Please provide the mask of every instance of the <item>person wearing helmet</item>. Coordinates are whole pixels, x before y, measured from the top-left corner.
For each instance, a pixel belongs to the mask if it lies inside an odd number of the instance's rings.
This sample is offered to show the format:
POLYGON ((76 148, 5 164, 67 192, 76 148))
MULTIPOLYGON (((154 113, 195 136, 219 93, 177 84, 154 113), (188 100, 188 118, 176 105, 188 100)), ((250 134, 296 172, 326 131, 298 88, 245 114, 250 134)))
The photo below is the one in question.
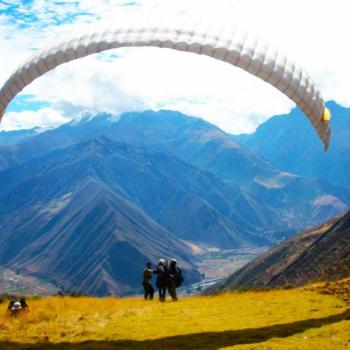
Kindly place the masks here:
POLYGON ((177 266, 177 262, 176 259, 172 259, 171 258, 170 263, 168 270, 168 279, 169 277, 168 291, 173 301, 177 301, 178 300, 176 290, 177 286, 178 287, 182 284, 183 280, 182 272, 180 268, 177 266))
POLYGON ((8 308, 8 311, 11 316, 16 316, 21 312, 22 306, 21 308, 21 303, 18 301, 10 301, 8 308))
POLYGON ((146 301, 149 297, 149 300, 153 300, 154 290, 153 285, 152 287, 151 280, 153 275, 152 266, 151 262, 147 262, 146 266, 143 273, 143 278, 142 283, 144 290, 144 298, 146 301))
POLYGON ((24 298, 21 298, 20 301, 13 301, 15 300, 10 301, 7 310, 10 316, 16 316, 20 313, 25 311, 29 311, 29 307, 24 298))
POLYGON ((165 300, 166 294, 166 290, 168 286, 168 278, 167 265, 165 259, 160 259, 158 263, 157 268, 153 273, 157 275, 156 284, 157 287, 159 292, 159 298, 160 302, 164 302, 165 300))

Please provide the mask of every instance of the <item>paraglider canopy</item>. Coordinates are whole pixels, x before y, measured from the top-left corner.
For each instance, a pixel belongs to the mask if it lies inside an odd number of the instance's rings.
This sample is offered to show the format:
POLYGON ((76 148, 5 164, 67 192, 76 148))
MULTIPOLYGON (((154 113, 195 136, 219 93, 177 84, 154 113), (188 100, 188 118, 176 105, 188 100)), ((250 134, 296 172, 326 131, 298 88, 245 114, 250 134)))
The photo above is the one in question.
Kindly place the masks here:
POLYGON ((59 43, 45 48, 39 51, 24 64, 15 71, 0 90, 0 122, 10 101, 26 86, 40 76, 64 63, 106 50, 122 47, 133 46, 149 46, 172 49, 210 56, 238 67, 271 84, 296 103, 303 111, 312 124, 327 150, 329 145, 330 131, 329 123, 331 115, 326 107, 319 91, 310 77, 301 67, 286 56, 255 37, 246 33, 234 26, 209 25, 205 23, 189 22, 184 25, 182 23, 151 25, 155 21, 142 22, 134 20, 125 23, 72 36, 59 43))

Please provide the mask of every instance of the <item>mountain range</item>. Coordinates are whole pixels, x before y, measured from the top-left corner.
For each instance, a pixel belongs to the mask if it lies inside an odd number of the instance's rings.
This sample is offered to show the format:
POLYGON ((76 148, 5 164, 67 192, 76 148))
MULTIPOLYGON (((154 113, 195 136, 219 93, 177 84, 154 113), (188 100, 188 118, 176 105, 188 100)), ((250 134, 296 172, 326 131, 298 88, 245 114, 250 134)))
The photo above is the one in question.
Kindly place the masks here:
POLYGON ((316 134, 303 114, 299 109, 294 109, 287 115, 274 116, 258 127, 254 133, 234 136, 235 140, 251 149, 256 151, 270 162, 280 169, 300 175, 315 177, 332 184, 340 186, 349 187, 350 171, 350 124, 350 109, 343 107, 331 100, 327 105, 332 113, 331 126, 332 129, 330 146, 327 152, 324 152, 323 148, 316 134))
POLYGON ((177 257, 184 270, 187 283, 198 281, 200 277, 191 244, 226 249, 260 245, 272 245, 299 230, 311 226, 342 212, 350 205, 350 191, 344 187, 328 183, 315 177, 307 177, 280 170, 255 151, 237 143, 232 136, 205 121, 170 111, 127 113, 118 118, 109 115, 89 116, 47 132, 25 131, 0 135, 0 234, 2 244, 0 248, 0 265, 28 273, 65 287, 83 289, 86 293, 98 295, 126 295, 140 290, 140 275, 146 260, 156 262, 159 257, 177 257))

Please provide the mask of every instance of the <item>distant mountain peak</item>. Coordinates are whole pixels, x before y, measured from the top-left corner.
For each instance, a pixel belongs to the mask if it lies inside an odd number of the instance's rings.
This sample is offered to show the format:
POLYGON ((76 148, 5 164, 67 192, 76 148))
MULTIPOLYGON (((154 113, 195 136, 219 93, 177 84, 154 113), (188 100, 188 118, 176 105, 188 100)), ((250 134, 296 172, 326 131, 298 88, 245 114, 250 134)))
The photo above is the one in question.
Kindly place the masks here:
POLYGON ((106 147, 111 146, 114 142, 110 138, 104 135, 98 135, 92 139, 87 141, 86 144, 87 145, 99 147, 106 147))
POLYGON ((350 169, 350 108, 346 108, 342 106, 334 101, 330 101, 326 103, 332 113, 331 127, 332 131, 330 146, 327 152, 325 152, 315 133, 307 120, 303 117, 302 112, 298 109, 293 109, 290 114, 283 116, 276 116, 271 118, 257 128, 256 132, 250 134, 233 136, 233 138, 247 147, 259 153, 266 159, 278 168, 286 171, 304 176, 310 176, 318 178, 331 184, 339 185, 345 187, 349 187, 350 169))

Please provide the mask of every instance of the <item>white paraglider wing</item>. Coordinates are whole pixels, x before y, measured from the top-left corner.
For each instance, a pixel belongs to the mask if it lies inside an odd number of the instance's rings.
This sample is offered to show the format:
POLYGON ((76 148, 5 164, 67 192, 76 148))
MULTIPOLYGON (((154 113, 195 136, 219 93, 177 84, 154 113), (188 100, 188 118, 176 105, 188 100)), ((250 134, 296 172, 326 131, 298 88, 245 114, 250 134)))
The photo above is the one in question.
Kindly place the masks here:
POLYGON ((95 31, 71 38, 37 53, 22 66, 15 71, 0 90, 0 122, 9 103, 23 88, 34 80, 48 71, 62 64, 88 55, 115 48, 131 46, 149 46, 172 49, 206 55, 241 68, 275 87, 296 103, 309 119, 323 142, 326 150, 329 146, 330 130, 329 122, 331 114, 326 107, 320 93, 309 76, 302 68, 282 54, 254 37, 243 32, 236 27, 201 25, 195 24, 160 26, 143 25, 135 22, 95 31))

